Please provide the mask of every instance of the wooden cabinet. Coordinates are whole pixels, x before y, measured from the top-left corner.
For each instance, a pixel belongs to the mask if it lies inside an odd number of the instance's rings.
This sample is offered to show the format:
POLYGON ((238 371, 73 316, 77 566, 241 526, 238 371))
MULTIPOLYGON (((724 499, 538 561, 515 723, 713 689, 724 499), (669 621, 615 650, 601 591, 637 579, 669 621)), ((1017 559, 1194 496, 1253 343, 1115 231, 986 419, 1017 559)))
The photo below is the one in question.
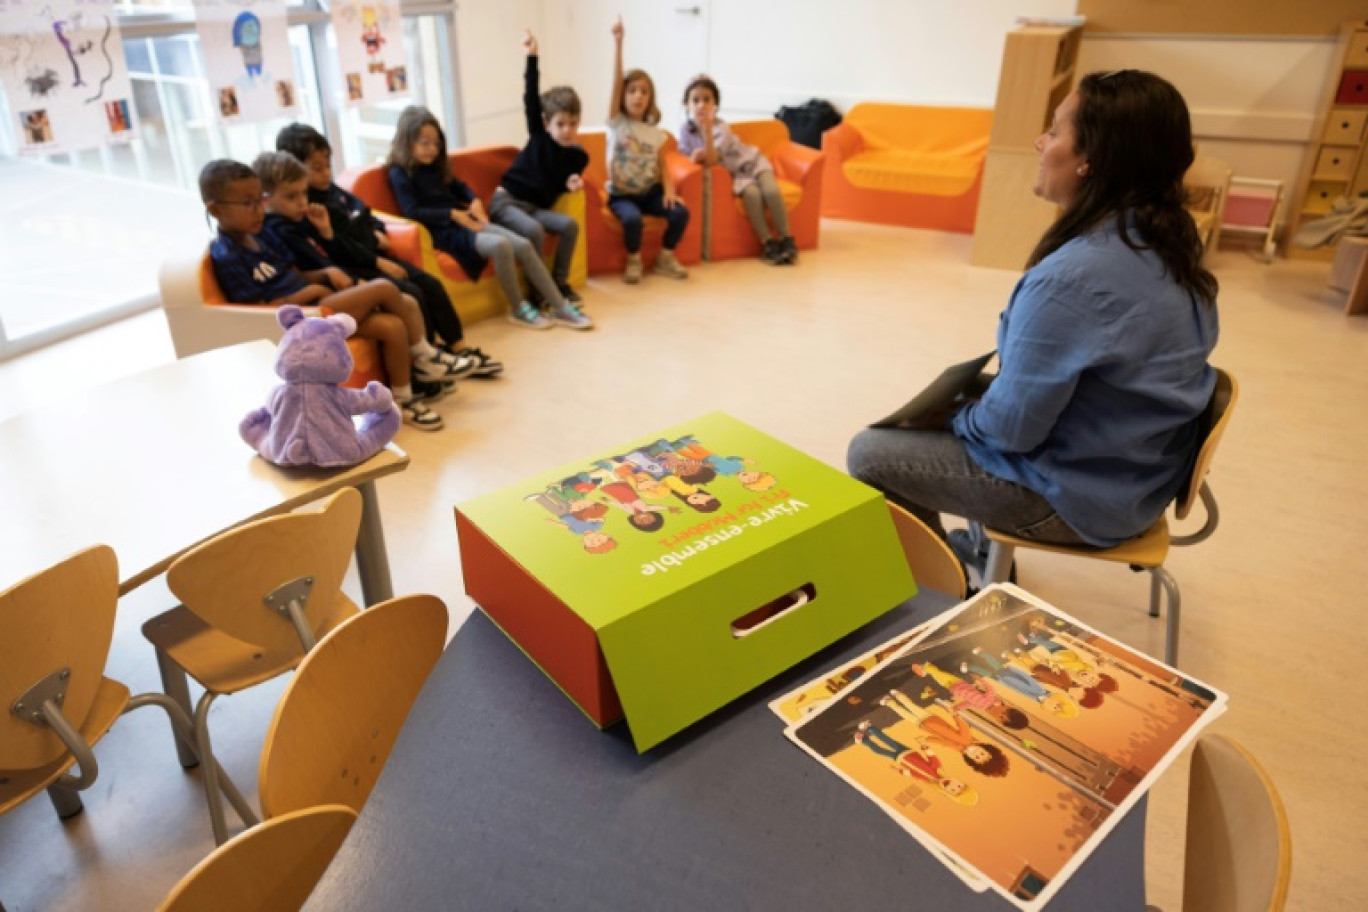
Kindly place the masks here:
POLYGON ((1076 27, 1026 26, 1007 34, 970 259, 974 265, 1021 270, 1040 236, 1056 217, 1056 206, 1033 195, 1039 162, 1033 143, 1050 125, 1055 109, 1073 89, 1081 30, 1076 27))
POLYGON ((1355 196, 1368 190, 1368 157, 1365 153, 1365 124, 1368 119, 1368 21, 1354 21, 1341 26, 1340 38, 1325 85, 1324 96, 1304 161, 1301 178, 1291 199, 1292 211, 1283 249, 1289 257, 1331 259, 1335 256, 1335 245, 1309 250, 1291 245, 1290 240, 1304 222, 1326 215, 1337 198, 1355 196))

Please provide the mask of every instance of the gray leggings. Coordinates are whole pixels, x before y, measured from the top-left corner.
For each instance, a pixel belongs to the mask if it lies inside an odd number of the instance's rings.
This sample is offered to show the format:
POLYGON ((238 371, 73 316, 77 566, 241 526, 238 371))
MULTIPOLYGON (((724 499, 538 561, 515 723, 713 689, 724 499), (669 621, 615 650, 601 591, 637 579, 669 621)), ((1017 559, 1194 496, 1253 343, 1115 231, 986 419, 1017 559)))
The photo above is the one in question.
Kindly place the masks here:
POLYGON ((491 221, 509 229, 527 239, 538 253, 543 250, 547 233, 557 237, 555 254, 551 275, 557 284, 566 284, 578 240, 579 226, 573 217, 553 210, 541 209, 532 204, 515 198, 502 187, 494 192, 489 211, 491 221))
POLYGON ((541 260, 540 249, 535 249, 528 240, 501 225, 491 224, 475 234, 475 247, 481 255, 493 261, 497 278, 511 308, 524 300, 517 272, 517 265, 521 265, 525 276, 548 303, 555 307, 564 306, 564 301, 541 260))
POLYGON ((766 218, 766 208, 773 220, 775 230, 780 238, 790 236, 790 231, 787 214, 774 172, 767 170, 757 174, 755 182, 747 186, 740 195, 749 220, 755 232, 762 242, 772 238, 766 218))

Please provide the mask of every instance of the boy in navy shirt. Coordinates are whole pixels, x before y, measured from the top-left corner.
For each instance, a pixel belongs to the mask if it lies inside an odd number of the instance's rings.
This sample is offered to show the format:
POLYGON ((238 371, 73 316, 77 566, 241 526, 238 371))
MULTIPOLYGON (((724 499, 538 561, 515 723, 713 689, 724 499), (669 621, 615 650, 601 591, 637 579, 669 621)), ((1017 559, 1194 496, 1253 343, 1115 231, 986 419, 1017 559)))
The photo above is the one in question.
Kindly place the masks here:
POLYGON ((404 298, 396 287, 386 282, 356 283, 334 266, 300 272, 289 250, 262 231, 265 217, 261 181, 249 167, 232 160, 214 160, 203 168, 199 177, 200 194, 209 214, 218 222, 218 233, 210 245, 211 263, 223 293, 233 303, 320 305, 351 315, 357 324, 357 335, 379 341, 396 403, 400 406, 405 422, 426 431, 442 428, 442 419, 423 404, 423 400, 440 397, 455 368, 424 340, 422 316, 415 303, 404 298), (410 381, 433 384, 415 390, 410 381))
POLYGON ((542 251, 547 231, 558 238, 551 276, 566 303, 578 306, 583 299, 568 284, 568 274, 578 239, 579 226, 572 217, 551 210, 562 193, 583 188, 582 172, 588 164, 588 154, 575 143, 581 114, 580 99, 571 87, 557 86, 539 95, 538 43, 530 31, 526 31, 523 45, 526 55, 524 110, 529 139, 504 176, 490 203, 490 220, 528 239, 537 251, 542 251))
MULTIPOLYGON (((276 150, 291 154, 303 164, 306 173, 308 202, 325 210, 330 230, 322 245, 331 261, 358 279, 386 278, 415 299, 422 309, 429 329, 440 335, 447 351, 472 363, 471 376, 490 377, 502 372, 503 363, 477 349, 466 345, 460 319, 441 281, 420 268, 389 254, 390 244, 385 225, 362 200, 333 183, 330 144, 320 132, 306 124, 295 123, 285 127, 277 134, 276 150)), ((321 234, 325 230, 320 219, 316 227, 321 234)))

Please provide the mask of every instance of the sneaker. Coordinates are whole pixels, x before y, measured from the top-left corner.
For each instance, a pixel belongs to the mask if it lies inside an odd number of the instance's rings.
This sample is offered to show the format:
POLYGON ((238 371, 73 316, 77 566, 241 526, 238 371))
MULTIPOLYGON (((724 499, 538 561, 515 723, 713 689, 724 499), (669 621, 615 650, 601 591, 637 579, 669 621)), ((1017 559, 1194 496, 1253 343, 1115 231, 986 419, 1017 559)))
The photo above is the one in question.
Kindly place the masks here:
POLYGON ((654 274, 677 279, 684 279, 688 278, 688 273, 678 261, 672 250, 662 250, 656 259, 652 270, 654 274))
POLYGON ((427 381, 414 376, 411 380, 411 387, 413 391, 415 400, 423 402, 435 402, 456 391, 453 383, 449 385, 441 381, 427 381))
POLYGON ((444 349, 439 349, 436 360, 447 365, 452 369, 454 378, 462 378, 473 373, 477 365, 475 360, 465 353, 454 352, 444 349))
POLYGON ((798 250, 795 239, 791 236, 785 236, 779 242, 780 248, 781 262, 785 264, 793 264, 797 262, 798 256, 798 250))
POLYGON ((507 317, 510 322, 523 327, 536 330, 545 330, 551 328, 552 322, 544 315, 540 309, 528 301, 522 301, 508 312, 507 317))
POLYGON ((503 371, 504 365, 499 361, 483 352, 477 348, 471 347, 464 350, 462 354, 472 359, 476 365, 471 373, 471 378, 488 378, 497 375, 503 371))
POLYGON ((782 253, 780 241, 776 239, 770 238, 764 241, 762 247, 761 258, 766 264, 773 265, 780 265, 785 262, 782 253))
POLYGON ((629 284, 636 284, 640 282, 643 272, 643 266, 641 257, 639 253, 632 253, 628 255, 623 275, 624 281, 629 284))
POLYGON ((564 301, 570 304, 579 305, 583 302, 582 298, 568 283, 556 282, 556 286, 564 301))
POLYGON ((444 423, 440 415, 426 406, 422 401, 416 397, 406 403, 400 405, 403 422, 423 431, 435 431, 444 428, 444 423))
POLYGON ((415 358, 411 366, 413 377, 416 380, 454 385, 455 381, 469 372, 468 368, 463 374, 455 364, 441 360, 441 354, 432 360, 415 358))
POLYGON ((594 323, 591 318, 584 314, 573 304, 567 302, 559 307, 552 310, 551 317, 554 322, 576 330, 590 330, 594 328, 594 323))

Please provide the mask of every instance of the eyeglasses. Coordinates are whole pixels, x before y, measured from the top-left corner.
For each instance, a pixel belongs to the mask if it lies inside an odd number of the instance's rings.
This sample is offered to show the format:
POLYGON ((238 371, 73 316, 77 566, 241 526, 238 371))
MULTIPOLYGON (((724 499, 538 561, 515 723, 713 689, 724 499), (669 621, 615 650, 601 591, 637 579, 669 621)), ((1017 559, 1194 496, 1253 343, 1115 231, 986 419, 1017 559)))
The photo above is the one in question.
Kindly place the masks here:
POLYGON ((260 197, 244 200, 215 200, 217 204, 223 206, 241 206, 247 209, 252 210, 260 208, 264 208, 264 198, 260 197))

